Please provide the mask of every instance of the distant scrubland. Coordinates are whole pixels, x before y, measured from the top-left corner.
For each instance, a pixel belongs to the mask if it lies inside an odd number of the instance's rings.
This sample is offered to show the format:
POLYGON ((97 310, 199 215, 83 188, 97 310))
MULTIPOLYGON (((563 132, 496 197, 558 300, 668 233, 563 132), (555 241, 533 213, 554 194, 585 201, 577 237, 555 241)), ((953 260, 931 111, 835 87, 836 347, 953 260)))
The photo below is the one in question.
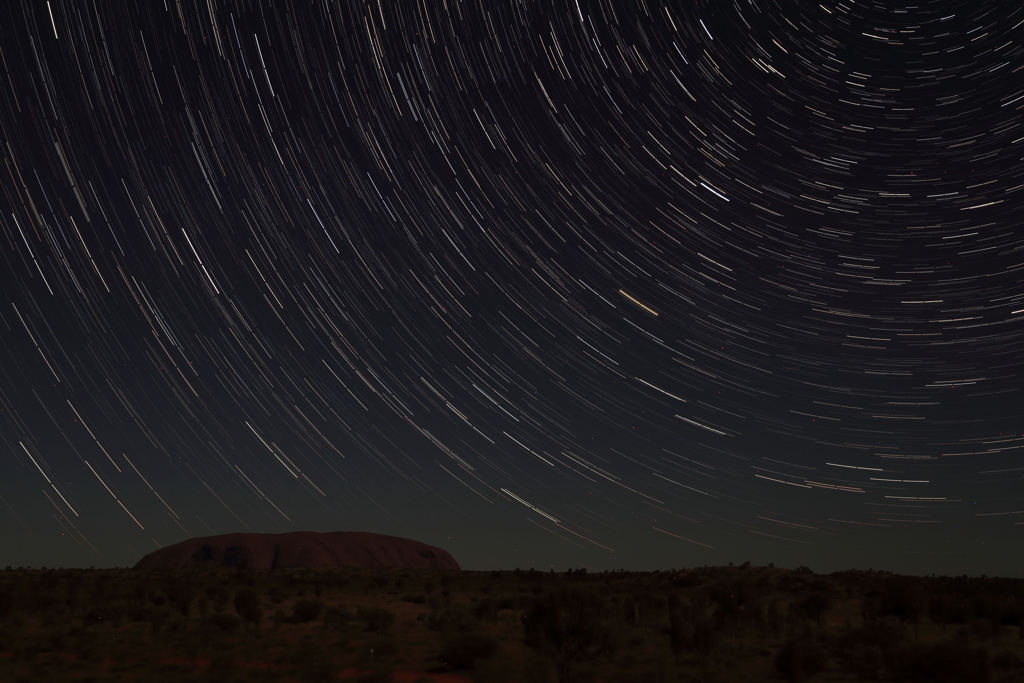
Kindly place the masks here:
POLYGON ((0 681, 144 681, 148 682, 315 681, 333 680, 504 683, 651 683, 802 680, 843 681, 1024 682, 1024 580, 981 577, 907 577, 872 570, 826 574, 742 564, 655 572, 430 571, 401 569, 179 570, 8 569, 0 572, 0 681))

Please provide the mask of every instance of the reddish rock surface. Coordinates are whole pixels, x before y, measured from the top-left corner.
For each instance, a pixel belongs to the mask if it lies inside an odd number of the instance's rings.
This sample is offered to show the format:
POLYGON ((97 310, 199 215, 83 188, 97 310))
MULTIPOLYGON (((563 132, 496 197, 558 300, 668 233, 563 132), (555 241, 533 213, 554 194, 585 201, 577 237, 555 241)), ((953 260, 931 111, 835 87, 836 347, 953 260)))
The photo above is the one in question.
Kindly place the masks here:
POLYGON ((445 550, 409 539, 365 532, 292 532, 280 534, 239 533, 189 539, 148 554, 136 564, 135 568, 171 568, 241 566, 256 569, 310 567, 395 567, 429 569, 461 569, 453 557, 445 550))

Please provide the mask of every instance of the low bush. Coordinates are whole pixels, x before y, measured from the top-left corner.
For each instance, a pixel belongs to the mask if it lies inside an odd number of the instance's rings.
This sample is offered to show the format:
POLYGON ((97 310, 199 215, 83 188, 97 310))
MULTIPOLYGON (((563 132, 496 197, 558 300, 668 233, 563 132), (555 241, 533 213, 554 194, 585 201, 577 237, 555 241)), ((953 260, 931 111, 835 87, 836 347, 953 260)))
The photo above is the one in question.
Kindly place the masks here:
POLYGON ((477 628, 478 623, 466 609, 460 605, 451 605, 440 609, 436 608, 432 611, 427 620, 427 627, 432 630, 443 632, 449 631, 464 632, 470 632, 477 628))
POLYGON ((299 600, 293 607, 293 614, 291 620, 295 623, 305 623, 313 621, 319 617, 324 607, 322 601, 312 600, 299 600))
POLYGON ((483 621, 493 621, 497 616, 498 608, 498 604, 496 600, 489 598, 482 599, 474 606, 473 615, 476 619, 483 621))
POLYGON ((103 624, 110 625, 115 627, 119 626, 124 615, 124 611, 117 607, 111 606, 104 606, 102 607, 97 607, 89 611, 85 616, 83 620, 85 625, 96 624, 103 624))
POLYGON ((202 623, 205 628, 211 631, 218 631, 229 634, 237 630, 241 623, 241 619, 237 616, 224 613, 214 613, 203 618, 202 623))
POLYGON ((993 657, 993 665, 997 668, 1015 670, 1024 668, 1024 662, 1018 655, 1013 652, 1008 650, 1004 650, 993 657))
POLYGON ((383 608, 375 607, 369 608, 363 607, 359 607, 356 612, 356 618, 361 621, 365 622, 367 626, 366 630, 373 633, 385 633, 390 629, 394 622, 395 618, 395 614, 383 608))
POLYGON ((128 615, 131 620, 135 622, 149 622, 151 619, 155 611, 152 607, 142 607, 131 610, 128 615))
POLYGON ((478 660, 492 657, 497 653, 499 648, 497 640, 490 636, 478 633, 467 633, 457 635, 445 644, 437 657, 450 668, 456 670, 472 669, 478 660))
POLYGON ((827 654, 816 642, 796 639, 786 642, 775 658, 775 667, 777 672, 788 681, 801 681, 814 676, 824 668, 827 660, 827 654))
POLYGON ((345 628, 351 620, 352 616, 344 607, 328 607, 324 612, 324 624, 325 628, 332 628, 341 629, 345 628))
POLYGON ((982 648, 972 648, 962 642, 952 641, 926 646, 917 645, 894 650, 890 655, 890 667, 893 679, 900 681, 918 681, 925 680, 934 683, 959 683, 965 681, 972 681, 976 683, 986 683, 992 680, 991 663, 988 652, 982 648))
POLYGON ((289 592, 279 585, 275 585, 270 587, 267 593, 270 600, 275 604, 279 604, 289 597, 289 592))

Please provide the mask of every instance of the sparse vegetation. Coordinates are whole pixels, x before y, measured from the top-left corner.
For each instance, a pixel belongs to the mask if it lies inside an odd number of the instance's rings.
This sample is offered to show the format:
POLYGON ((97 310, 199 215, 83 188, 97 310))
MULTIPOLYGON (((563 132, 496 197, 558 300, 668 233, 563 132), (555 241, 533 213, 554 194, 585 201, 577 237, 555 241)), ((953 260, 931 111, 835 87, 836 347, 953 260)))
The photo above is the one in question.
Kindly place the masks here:
POLYGON ((444 674, 475 683, 674 683, 746 681, 961 681, 1007 683, 1024 681, 1024 581, 981 577, 903 577, 884 572, 853 571, 821 576, 803 568, 796 570, 746 565, 661 572, 440 572, 390 569, 292 570, 10 570, 0 571, 0 681, 231 681, 390 680, 395 671, 407 671, 405 681, 444 674), (264 613, 273 614, 271 628, 260 630, 264 613))
POLYGON ((499 642, 492 636, 479 633, 468 633, 466 634, 458 634, 446 643, 441 650, 439 657, 443 664, 454 670, 460 671, 472 669, 479 660, 493 657, 499 650, 499 642))
POLYGON ((300 600, 293 605, 293 610, 292 621, 296 623, 307 623, 315 620, 321 613, 324 607, 323 603, 317 600, 300 600))
POLYGON ((390 629, 394 622, 395 618, 395 614, 383 608, 377 607, 359 607, 356 612, 356 619, 363 621, 366 625, 366 630, 372 633, 380 634, 385 633, 390 629))

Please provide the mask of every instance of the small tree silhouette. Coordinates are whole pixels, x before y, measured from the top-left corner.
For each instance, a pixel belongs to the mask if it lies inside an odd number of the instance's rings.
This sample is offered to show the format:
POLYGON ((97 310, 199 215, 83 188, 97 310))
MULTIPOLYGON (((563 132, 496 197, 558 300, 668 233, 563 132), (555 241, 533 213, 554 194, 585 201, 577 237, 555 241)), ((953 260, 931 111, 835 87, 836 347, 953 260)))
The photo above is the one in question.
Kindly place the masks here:
POLYGON ((715 630, 713 622, 708 619, 703 618, 694 623, 692 641, 694 650, 701 659, 702 670, 706 670, 709 659, 718 647, 720 640, 720 634, 715 630))
POLYGON ((823 617, 825 613, 832 609, 833 605, 829 597, 824 593, 813 593, 798 603, 797 608, 797 613, 815 621, 819 631, 821 630, 823 617))
POLYGON ((671 651, 678 669, 681 665, 682 654, 693 646, 693 627, 687 617, 683 602, 677 594, 671 594, 668 599, 669 626, 668 633, 671 651))
POLYGON ((570 683, 571 670, 574 664, 585 662, 613 652, 619 646, 617 634, 612 625, 612 613, 602 596, 591 590, 575 587, 560 589, 536 601, 523 620, 526 645, 552 658, 555 662, 560 683, 570 683))
POLYGON ((257 634, 259 633, 259 626, 263 616, 259 598, 255 591, 250 588, 244 588, 236 594, 234 601, 236 612, 246 624, 252 623, 257 634))
POLYGON ((198 593, 197 589, 193 582, 188 580, 180 580, 168 583, 165 587, 164 592, 175 607, 186 620, 189 616, 191 606, 198 593))
POLYGON ((5 620, 10 613, 14 604, 14 599, 13 588, 9 585, 0 588, 0 620, 5 620))

